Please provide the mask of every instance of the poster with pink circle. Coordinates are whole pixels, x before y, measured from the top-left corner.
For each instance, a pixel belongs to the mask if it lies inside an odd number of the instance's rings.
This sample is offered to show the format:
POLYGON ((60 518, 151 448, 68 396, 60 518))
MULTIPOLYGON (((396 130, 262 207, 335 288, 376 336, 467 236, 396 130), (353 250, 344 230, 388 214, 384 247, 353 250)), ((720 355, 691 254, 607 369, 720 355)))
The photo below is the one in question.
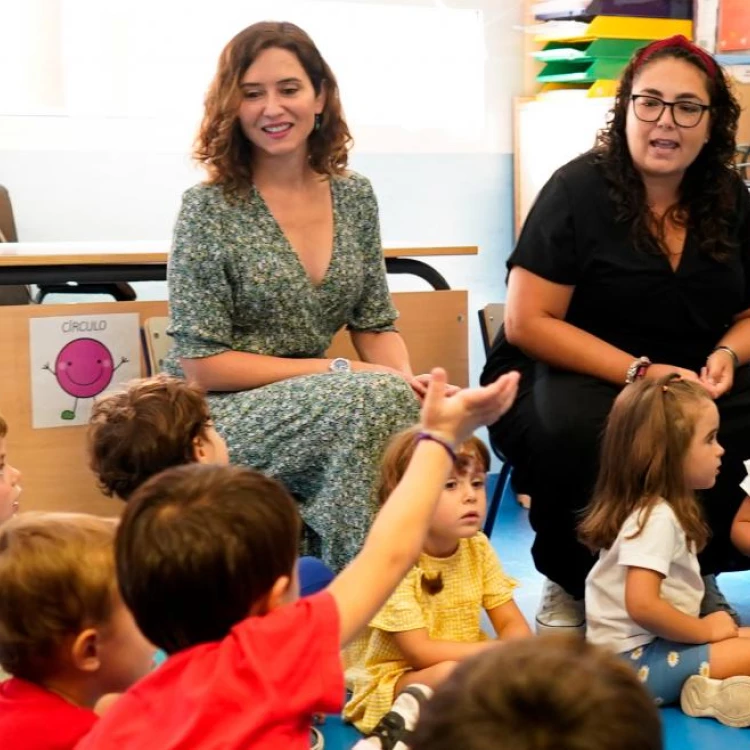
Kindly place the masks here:
POLYGON ((32 401, 32 427, 47 428, 87 424, 94 399, 141 374, 141 361, 139 315, 133 313, 32 318, 30 322, 30 361, 32 401))

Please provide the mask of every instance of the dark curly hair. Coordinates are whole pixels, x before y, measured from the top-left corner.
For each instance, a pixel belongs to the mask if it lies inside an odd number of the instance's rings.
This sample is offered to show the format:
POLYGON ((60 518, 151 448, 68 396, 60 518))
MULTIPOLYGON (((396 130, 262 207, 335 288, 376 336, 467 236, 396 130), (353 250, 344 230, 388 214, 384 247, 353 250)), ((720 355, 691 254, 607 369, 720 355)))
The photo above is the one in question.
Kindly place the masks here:
POLYGON ((308 76, 317 96, 324 88, 326 96, 319 127, 308 137, 309 163, 313 170, 324 175, 340 175, 345 171, 352 139, 342 111, 337 83, 334 75, 309 36, 296 25, 286 22, 261 22, 252 25, 237 34, 226 46, 220 56, 217 71, 206 95, 204 116, 194 145, 193 158, 207 169, 210 184, 221 184, 226 195, 236 194, 248 189, 252 183, 253 146, 242 131, 238 116, 242 95, 240 83, 246 71, 262 51, 271 48, 278 48, 290 51, 296 56, 308 76))
POLYGON ((635 247, 652 252, 662 252, 665 218, 696 232, 701 252, 719 260, 727 259, 734 247, 730 232, 730 222, 736 207, 738 180, 731 167, 734 156, 740 107, 721 68, 717 64, 715 75, 709 75, 704 60, 686 48, 669 46, 656 51, 639 65, 639 51, 633 57, 623 73, 607 126, 598 135, 595 150, 597 161, 602 164, 616 210, 616 220, 631 223, 635 247), (709 139, 682 179, 678 204, 672 207, 664 218, 655 220, 647 204, 644 182, 633 164, 626 138, 626 119, 635 78, 645 66, 664 58, 684 59, 705 74, 711 106, 711 121, 709 139), (651 231, 656 223, 657 236, 651 231))

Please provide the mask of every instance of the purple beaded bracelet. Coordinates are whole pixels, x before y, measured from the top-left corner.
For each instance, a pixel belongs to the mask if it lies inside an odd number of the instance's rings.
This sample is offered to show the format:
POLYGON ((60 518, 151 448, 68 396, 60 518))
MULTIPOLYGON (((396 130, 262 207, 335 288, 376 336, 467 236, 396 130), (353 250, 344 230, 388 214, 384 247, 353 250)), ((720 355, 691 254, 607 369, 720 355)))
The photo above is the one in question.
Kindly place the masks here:
POLYGON ((417 442, 424 440, 429 440, 437 443, 443 447, 449 454, 454 464, 457 460, 457 455, 452 445, 444 439, 430 432, 422 431, 417 434, 416 439, 417 442))

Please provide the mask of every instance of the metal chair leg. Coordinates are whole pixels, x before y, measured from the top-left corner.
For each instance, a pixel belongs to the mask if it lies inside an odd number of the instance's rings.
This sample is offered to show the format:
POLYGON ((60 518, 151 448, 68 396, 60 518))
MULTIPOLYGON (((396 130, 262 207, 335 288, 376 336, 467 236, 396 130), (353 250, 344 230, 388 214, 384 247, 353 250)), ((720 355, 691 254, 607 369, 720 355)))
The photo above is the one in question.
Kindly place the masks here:
POLYGON ((484 532, 487 537, 491 538, 492 533, 503 495, 510 478, 511 468, 509 461, 504 461, 488 507, 484 527, 484 532))

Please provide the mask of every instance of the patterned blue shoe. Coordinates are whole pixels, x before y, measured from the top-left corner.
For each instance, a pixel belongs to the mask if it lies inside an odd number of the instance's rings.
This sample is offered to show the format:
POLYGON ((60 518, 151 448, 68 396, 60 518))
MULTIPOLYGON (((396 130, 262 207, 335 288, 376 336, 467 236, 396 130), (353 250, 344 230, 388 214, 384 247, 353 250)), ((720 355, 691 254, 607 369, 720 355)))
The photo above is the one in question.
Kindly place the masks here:
POLYGON ((425 685, 413 684, 408 687, 398 695, 390 710, 378 723, 369 737, 378 739, 382 750, 409 750, 409 740, 419 718, 422 706, 432 695, 432 689, 425 685))

